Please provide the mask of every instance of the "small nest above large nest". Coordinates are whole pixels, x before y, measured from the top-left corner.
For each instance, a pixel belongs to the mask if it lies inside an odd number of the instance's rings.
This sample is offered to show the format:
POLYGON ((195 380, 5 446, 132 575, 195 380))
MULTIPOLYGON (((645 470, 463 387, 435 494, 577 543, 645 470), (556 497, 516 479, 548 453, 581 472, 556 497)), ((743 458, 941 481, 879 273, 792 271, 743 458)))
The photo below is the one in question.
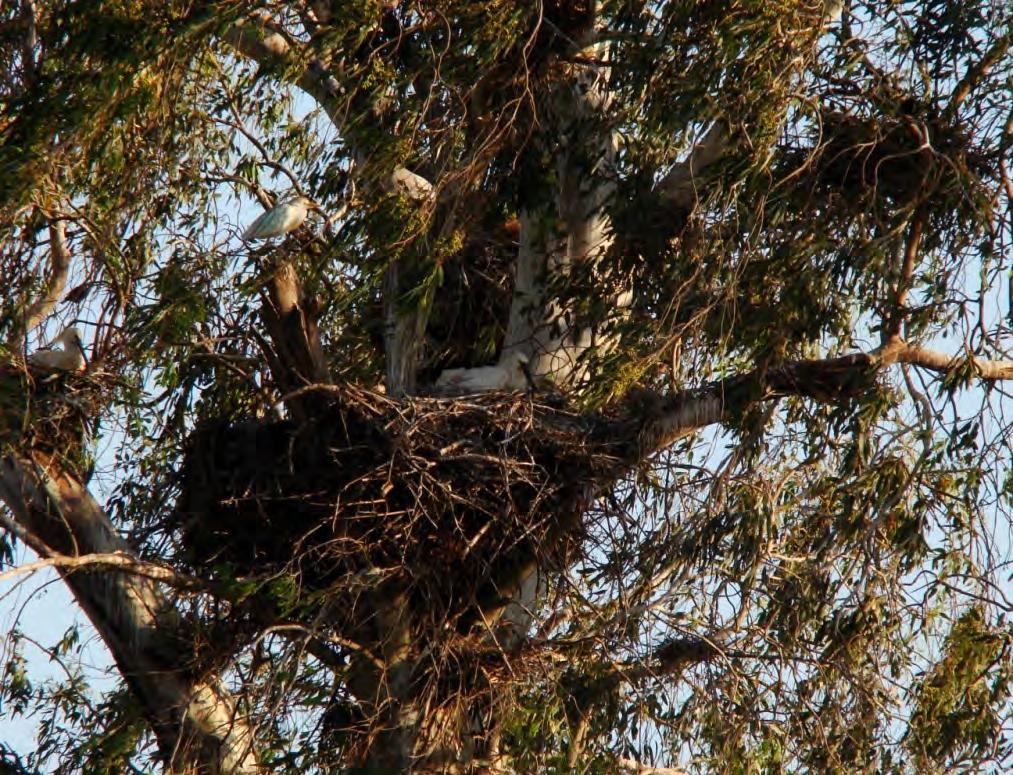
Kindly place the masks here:
POLYGON ((410 594, 424 593, 429 607, 439 600, 444 614, 460 614, 495 589, 505 589, 529 564, 566 553, 573 545, 591 480, 611 467, 609 456, 590 449, 587 424, 579 417, 521 394, 493 394, 455 399, 418 398, 398 401, 352 388, 333 388, 330 402, 309 422, 254 420, 205 426, 193 435, 182 472, 184 489, 177 507, 185 558, 192 566, 238 576, 288 573, 297 577, 303 589, 355 594, 356 580, 393 584, 410 594))
POLYGON ((905 115, 893 117, 867 117, 828 111, 821 116, 822 134, 813 170, 816 182, 841 191, 847 199, 858 206, 871 198, 882 198, 901 205, 929 195, 954 198, 954 204, 966 195, 967 181, 974 180, 984 172, 983 160, 971 148, 970 140, 956 127, 937 117, 923 118, 905 115))
POLYGON ((100 409, 108 399, 108 386, 98 377, 62 372, 43 372, 28 369, 16 363, 0 364, 0 443, 47 454, 59 454, 83 479, 87 465, 84 459, 83 440, 89 434, 91 419, 100 416, 100 409))

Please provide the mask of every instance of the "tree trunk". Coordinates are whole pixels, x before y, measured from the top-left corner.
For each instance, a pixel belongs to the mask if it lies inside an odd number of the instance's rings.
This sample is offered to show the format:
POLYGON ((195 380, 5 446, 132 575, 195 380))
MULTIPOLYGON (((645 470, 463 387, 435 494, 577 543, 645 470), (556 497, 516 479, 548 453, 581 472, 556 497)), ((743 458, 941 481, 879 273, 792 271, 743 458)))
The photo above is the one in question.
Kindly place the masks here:
MULTIPOLYGON (((96 570, 79 569, 61 573, 68 586, 106 644, 156 736, 163 759, 179 773, 217 773, 239 775, 261 772, 254 750, 254 733, 237 711, 234 701, 214 676, 198 679, 187 670, 193 661, 192 644, 177 613, 152 580, 102 567, 96 570)), ((57 462, 39 454, 33 459, 11 454, 0 461, 0 497, 25 531, 25 538, 42 558, 55 553, 71 556, 130 551, 90 493, 74 478, 58 471, 57 462)))

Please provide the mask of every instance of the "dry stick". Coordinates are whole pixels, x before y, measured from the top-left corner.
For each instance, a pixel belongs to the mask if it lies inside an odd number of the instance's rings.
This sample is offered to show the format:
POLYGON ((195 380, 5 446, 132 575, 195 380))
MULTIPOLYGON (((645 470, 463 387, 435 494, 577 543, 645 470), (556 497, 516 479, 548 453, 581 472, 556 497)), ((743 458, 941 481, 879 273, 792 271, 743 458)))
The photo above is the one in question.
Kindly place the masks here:
POLYGON ((911 222, 905 247, 904 258, 899 278, 896 285, 893 309, 889 311, 884 326, 883 343, 900 340, 902 326, 904 319, 904 309, 911 286, 912 279, 926 219, 926 211, 922 208, 918 208, 911 222))
POLYGON ((207 585, 198 578, 183 575, 165 567, 137 559, 125 551, 108 553, 96 553, 74 556, 54 553, 40 560, 15 567, 0 574, 0 581, 5 581, 20 575, 33 573, 46 568, 53 567, 63 570, 87 567, 99 569, 112 568, 157 581, 162 581, 174 587, 188 589, 203 588, 207 585))

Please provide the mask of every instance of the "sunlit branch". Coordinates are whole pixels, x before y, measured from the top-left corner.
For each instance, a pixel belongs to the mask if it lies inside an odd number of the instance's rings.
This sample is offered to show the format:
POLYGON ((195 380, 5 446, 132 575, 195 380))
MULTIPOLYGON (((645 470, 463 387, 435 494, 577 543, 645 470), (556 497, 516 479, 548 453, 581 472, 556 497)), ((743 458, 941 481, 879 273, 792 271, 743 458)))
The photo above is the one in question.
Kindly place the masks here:
MULTIPOLYGON (((1013 361, 981 359, 975 356, 963 357, 908 344, 897 338, 872 353, 860 353, 834 358, 789 362, 778 367, 755 371, 663 397, 659 396, 651 403, 642 429, 637 435, 639 442, 631 452, 634 459, 641 459, 706 426, 722 422, 752 402, 792 396, 808 397, 824 403, 832 403, 857 395, 869 386, 876 373, 894 364, 909 364, 942 374, 952 373, 962 366, 967 366, 975 378, 987 381, 1013 379, 1013 361)), ((634 433, 627 423, 617 423, 608 431, 628 438, 634 433)))
POLYGON ((26 310, 24 317, 24 331, 29 332, 41 323, 53 310, 58 302, 66 284, 71 258, 67 243, 65 226, 63 220, 57 218, 51 220, 49 225, 50 243, 50 273, 44 293, 26 310))

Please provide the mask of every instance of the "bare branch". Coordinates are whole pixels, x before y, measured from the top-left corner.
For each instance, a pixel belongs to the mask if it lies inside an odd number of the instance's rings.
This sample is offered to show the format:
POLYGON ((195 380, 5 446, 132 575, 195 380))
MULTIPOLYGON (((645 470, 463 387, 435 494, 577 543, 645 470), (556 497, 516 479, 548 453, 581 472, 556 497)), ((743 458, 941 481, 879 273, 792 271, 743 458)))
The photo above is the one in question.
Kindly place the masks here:
POLYGON ((197 578, 184 576, 166 567, 143 561, 123 551, 108 553, 95 553, 77 556, 54 554, 40 560, 22 565, 0 573, 0 582, 22 575, 34 573, 45 568, 54 567, 64 571, 83 568, 104 569, 116 568, 144 578, 164 582, 172 586, 182 588, 200 588, 206 585, 197 578))
MULTIPOLYGON (((296 49, 278 33, 265 28, 261 21, 259 29, 253 25, 260 20, 258 16, 236 24, 227 30, 223 37, 224 41, 241 54, 265 66, 273 65, 282 68, 300 61, 301 49, 296 49)), ((294 83, 316 101, 325 111, 336 128, 340 129, 343 123, 339 109, 337 85, 334 78, 319 60, 313 59, 295 79, 294 83)))
POLYGON ((54 309, 62 294, 66 284, 71 258, 67 245, 65 225, 62 219, 51 219, 49 224, 50 244, 50 272, 44 293, 26 310, 24 318, 24 331, 29 332, 41 323, 54 309))
POLYGON ((273 352, 266 353, 274 379, 282 392, 288 394, 304 386, 331 381, 316 322, 317 303, 305 293, 292 264, 282 263, 275 272, 262 295, 261 313, 273 344, 273 352))
POLYGON ((886 366, 896 363, 907 363, 940 373, 948 373, 968 363, 978 379, 989 381, 1013 379, 1013 361, 983 359, 973 355, 964 357, 920 347, 900 341, 885 345, 879 353, 881 365, 886 366))
POLYGON ((979 62, 969 68, 954 90, 953 95, 946 109, 947 114, 953 114, 960 106, 970 93, 991 70, 1007 53, 1013 43, 1013 30, 1009 30, 1006 34, 999 37, 979 62))
POLYGON ((970 356, 957 356, 908 344, 896 337, 874 353, 859 353, 833 358, 795 361, 773 368, 757 370, 668 396, 652 395, 652 401, 637 400, 643 408, 635 419, 614 422, 600 429, 600 435, 625 448, 623 455, 627 460, 639 461, 703 427, 720 422, 751 403, 793 395, 811 398, 824 403, 833 403, 859 394, 870 386, 877 372, 895 364, 910 364, 939 373, 949 373, 967 364, 978 379, 989 381, 1013 379, 1013 361, 991 360, 970 356))
POLYGON ((927 215, 923 209, 919 209, 915 214, 910 226, 904 248, 904 259, 896 285, 893 307, 889 312, 884 327, 883 338, 884 342, 900 338, 904 317, 904 309, 909 292, 927 215))

